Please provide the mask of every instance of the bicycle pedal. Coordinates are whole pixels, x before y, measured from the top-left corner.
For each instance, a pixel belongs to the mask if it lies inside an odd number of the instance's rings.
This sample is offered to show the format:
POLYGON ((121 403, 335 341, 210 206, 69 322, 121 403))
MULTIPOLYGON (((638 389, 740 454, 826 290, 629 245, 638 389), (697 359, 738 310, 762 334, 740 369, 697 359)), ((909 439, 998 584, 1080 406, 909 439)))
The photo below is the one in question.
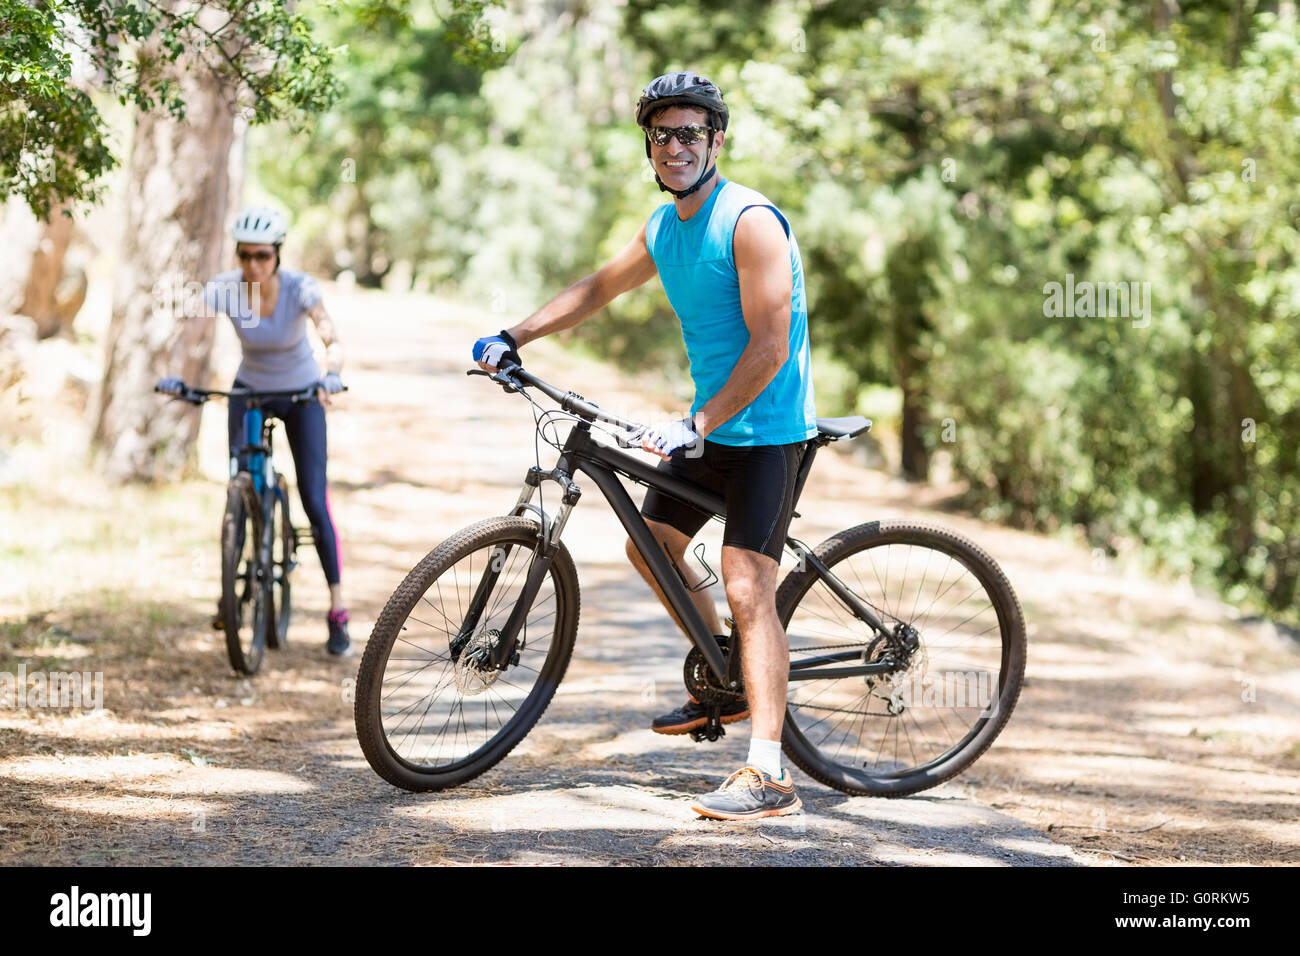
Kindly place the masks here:
POLYGON ((697 743, 706 741, 713 742, 726 735, 726 731, 719 721, 716 728, 706 724, 704 728, 695 730, 689 732, 689 736, 697 743))

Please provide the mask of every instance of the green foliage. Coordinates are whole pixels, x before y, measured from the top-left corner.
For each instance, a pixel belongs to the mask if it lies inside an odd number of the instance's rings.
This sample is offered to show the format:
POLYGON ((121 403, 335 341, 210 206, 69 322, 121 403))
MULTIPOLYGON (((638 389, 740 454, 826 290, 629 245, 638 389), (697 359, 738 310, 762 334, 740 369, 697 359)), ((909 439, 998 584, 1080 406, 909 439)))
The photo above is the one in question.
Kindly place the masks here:
MULTIPOLYGON (((1135 5, 1109 0, 1067 5, 1040 0, 629 1, 619 8, 573 0, 537 5, 365 0, 371 29, 358 32, 342 13, 326 18, 326 36, 349 47, 337 70, 348 91, 343 108, 290 148, 263 149, 262 180, 299 209, 321 254, 353 263, 362 281, 378 281, 396 259, 408 263, 417 285, 438 286, 490 303, 512 322, 619 251, 664 196, 655 189, 630 112, 641 87, 659 72, 691 67, 720 83, 733 114, 719 168, 773 198, 791 219, 803 253, 822 413, 846 413, 867 395, 901 431, 912 475, 924 477, 927 451, 947 450, 972 508, 992 517, 1039 529, 1078 525, 1096 546, 1117 550, 1139 541, 1152 561, 1218 584, 1231 599, 1296 621, 1300 568, 1300 201, 1300 34, 1295 21, 1249 4, 1135 5), (1065 280, 1149 287, 1144 314, 1050 314, 1046 289, 1065 280), (339 176, 346 159, 356 160, 355 182, 339 176)), ((593 349, 637 366, 681 364, 680 330, 656 282, 623 297, 574 333, 593 349)))
POLYGON ((87 93, 68 85, 72 58, 58 41, 60 27, 58 7, 48 3, 31 4, 18 0, 0 0, 0 195, 21 195, 39 217, 47 216, 51 207, 65 197, 92 198, 96 193, 93 185, 114 163, 105 142, 106 130, 87 93))
MULTIPOLYGON (((38 216, 46 216, 54 203, 96 200, 98 180, 117 163, 106 145, 107 131, 86 90, 73 84, 73 55, 81 56, 97 82, 112 89, 122 103, 133 103, 141 110, 162 109, 182 120, 186 105, 172 65, 183 60, 187 69, 209 69, 232 93, 233 102, 257 124, 278 117, 298 118, 327 108, 338 96, 338 85, 331 68, 334 52, 313 39, 309 23, 281 3, 218 0, 189 4, 147 1, 106 3, 96 0, 0 0, 0 186, 6 195, 21 195, 38 216)), ((78 82, 89 88, 90 75, 78 82)))
POLYGON ((506 47, 493 34, 485 12, 492 7, 500 8, 504 6, 502 0, 452 0, 452 14, 447 18, 446 37, 451 46, 453 55, 459 62, 467 65, 486 68, 502 65, 508 57, 506 47))

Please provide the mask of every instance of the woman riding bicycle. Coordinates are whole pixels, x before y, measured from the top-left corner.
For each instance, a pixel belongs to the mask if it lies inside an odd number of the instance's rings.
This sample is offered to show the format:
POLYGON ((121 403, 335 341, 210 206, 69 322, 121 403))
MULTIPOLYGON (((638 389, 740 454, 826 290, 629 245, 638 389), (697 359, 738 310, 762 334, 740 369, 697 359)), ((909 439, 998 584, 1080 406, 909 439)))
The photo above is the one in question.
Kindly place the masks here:
MULTIPOLYGON (((351 650, 340 580, 339 538, 330 511, 326 471, 327 453, 325 406, 330 405, 329 395, 341 391, 342 347, 315 280, 305 273, 280 267, 280 249, 288 231, 285 218, 276 210, 265 207, 249 207, 236 216, 233 232, 240 269, 218 274, 205 286, 204 301, 210 314, 227 313, 242 346, 242 359, 232 388, 259 391, 292 391, 318 384, 316 401, 297 403, 286 397, 264 402, 263 413, 283 420, 295 466, 299 492, 330 591, 327 650, 333 655, 347 656, 351 650), (311 318, 326 349, 326 369, 323 376, 307 336, 307 317, 311 318)), ((228 406, 228 434, 232 458, 238 458, 241 471, 247 464, 242 454, 245 400, 232 396, 228 406)), ((212 625, 222 627, 219 611, 212 625)))

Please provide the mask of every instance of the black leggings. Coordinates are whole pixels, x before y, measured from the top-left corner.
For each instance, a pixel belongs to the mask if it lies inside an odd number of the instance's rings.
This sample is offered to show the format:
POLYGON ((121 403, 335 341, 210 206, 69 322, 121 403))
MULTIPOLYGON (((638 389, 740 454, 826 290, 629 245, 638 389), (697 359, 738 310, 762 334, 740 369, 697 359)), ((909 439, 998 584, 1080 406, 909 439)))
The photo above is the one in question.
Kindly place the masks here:
MULTIPOLYGON (((333 585, 340 583, 341 560, 338 537, 331 514, 326 473, 327 451, 325 411, 319 401, 296 403, 288 398, 264 400, 262 407, 263 415, 283 420, 295 467, 300 498, 311 528, 317 552, 328 584, 333 585)), ((247 468, 247 456, 237 452, 243 445, 243 420, 247 403, 243 398, 233 397, 229 399, 228 436, 232 456, 239 454, 239 469, 247 468)), ((232 388, 250 388, 245 383, 236 380, 232 388)))

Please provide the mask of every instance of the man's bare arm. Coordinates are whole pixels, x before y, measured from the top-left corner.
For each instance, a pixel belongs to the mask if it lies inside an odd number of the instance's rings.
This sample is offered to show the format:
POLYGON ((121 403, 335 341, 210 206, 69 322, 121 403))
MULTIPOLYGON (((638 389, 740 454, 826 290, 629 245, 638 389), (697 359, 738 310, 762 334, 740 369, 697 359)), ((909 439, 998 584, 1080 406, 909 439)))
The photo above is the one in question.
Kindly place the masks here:
POLYGON ((750 207, 738 219, 733 238, 734 257, 738 274, 743 316, 750 338, 722 389, 700 408, 694 417, 697 434, 704 437, 749 405, 773 379, 787 359, 792 293, 792 278, 789 243, 783 227, 774 214, 765 207, 750 207))
POLYGON ((646 246, 644 223, 635 238, 601 269, 569 287, 525 320, 507 330, 519 346, 561 330, 574 327, 604 307, 617 296, 646 282, 656 274, 656 268, 646 246))

